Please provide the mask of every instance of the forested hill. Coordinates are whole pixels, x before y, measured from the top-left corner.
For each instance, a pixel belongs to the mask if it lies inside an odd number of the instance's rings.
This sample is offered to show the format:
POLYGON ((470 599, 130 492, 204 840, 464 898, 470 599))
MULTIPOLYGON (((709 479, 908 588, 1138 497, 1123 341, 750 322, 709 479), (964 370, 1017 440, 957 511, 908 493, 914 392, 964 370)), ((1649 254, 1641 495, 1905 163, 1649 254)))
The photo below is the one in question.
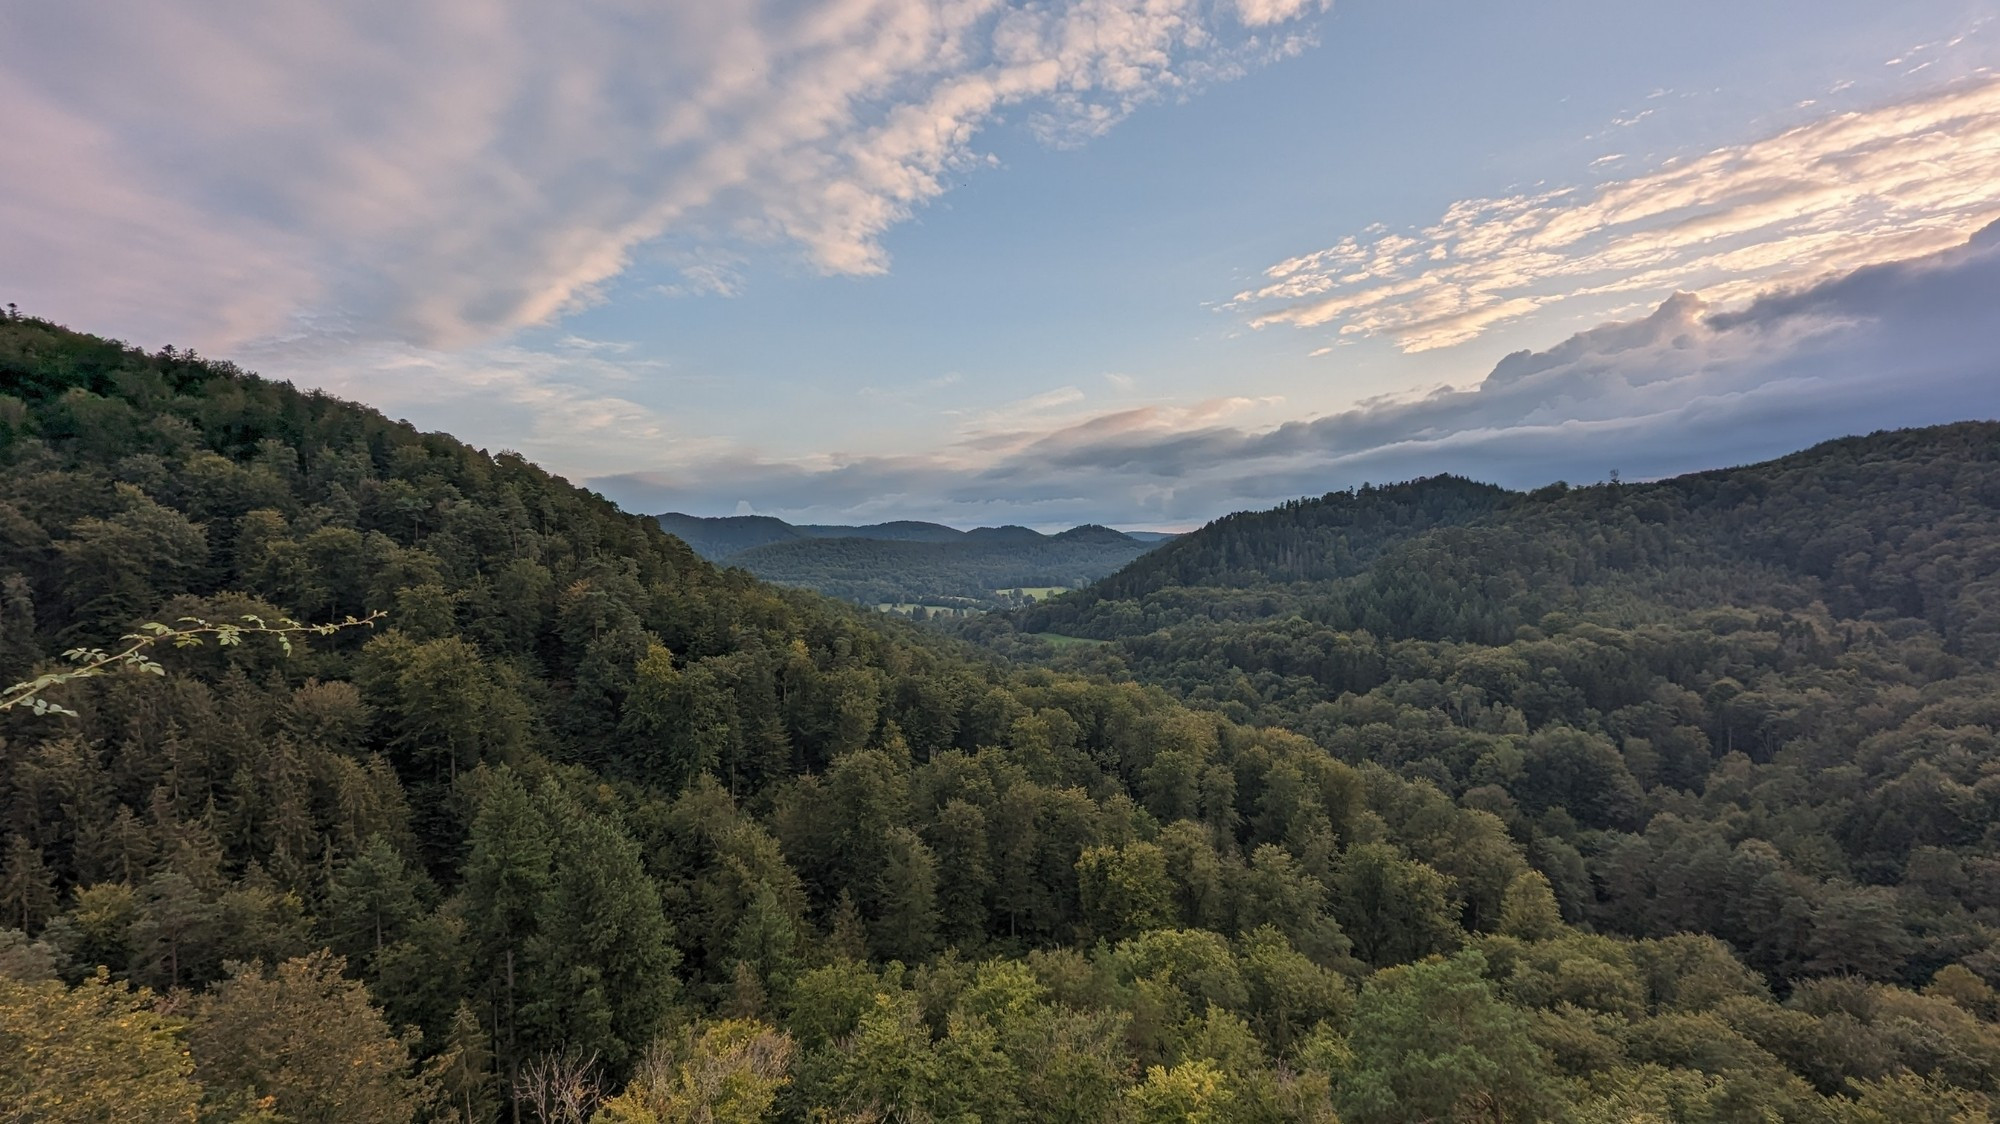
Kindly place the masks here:
POLYGON ((1993 854, 2000 818, 2000 425, 1980 422, 1838 440, 1772 462, 1665 481, 1507 494, 1447 479, 1342 494, 1215 523, 1089 590, 1017 614, 979 619, 967 629, 1001 650, 1159 687, 1247 724, 1280 726, 1309 737, 1341 761, 1385 765, 1497 816, 1551 880, 1566 913, 1608 932, 1659 936, 1683 930, 1719 935, 1771 978, 1804 980, 1827 970, 1879 977, 1892 963, 2000 967, 2000 871, 1993 854), (1102 641, 1050 647, 1047 633, 1102 641))
POLYGON ((711 561, 720 561, 737 552, 769 543, 794 540, 803 536, 797 528, 775 517, 754 515, 708 518, 669 513, 657 517, 658 524, 669 533, 680 539, 699 555, 711 561))
MULTIPOLYGON (((1379 688, 1332 705, 1319 741, 1181 706, 1162 691, 974 658, 906 625, 714 568, 658 528, 525 463, 181 352, 145 353, 29 318, 0 320, 0 683, 67 666, 66 649, 109 646, 145 623, 389 615, 286 653, 267 637, 155 651, 158 675, 137 666, 46 688, 63 712, 0 707, 0 1118, 41 1121, 659 1124, 668 1121, 1212 1124, 1688 1120, 1985 1120, 2000 1086, 2000 900, 1991 852, 1993 677, 1915 619, 1832 621, 1814 604, 1693 616, 1628 639, 1551 618, 1518 634, 1519 651, 1373 640, 1379 688), (1641 664, 1687 680, 1716 673, 1705 693, 1639 679, 1641 664), (1716 723, 1747 730, 1731 755, 1716 723)), ((1945 551, 1916 580, 1947 586, 1945 551)))
MULTIPOLYGON (((939 524, 916 521, 897 521, 868 525, 794 525, 770 516, 701 517, 669 512, 656 518, 663 529, 685 541, 697 553, 711 561, 722 562, 743 551, 768 544, 826 538, 859 538, 889 541, 954 542, 980 532, 967 532, 939 524)), ((1025 528, 1005 528, 1039 538, 1037 533, 1025 528)))
POLYGON ((861 526, 793 525, 765 515, 705 518, 672 513, 657 517, 660 525, 709 560, 742 568, 766 580, 814 590, 844 600, 874 605, 923 605, 959 609, 991 609, 1021 602, 1015 590, 1071 589, 1106 576, 1172 537, 1155 535, 1139 539, 1105 527, 1085 524, 1050 536, 1021 526, 985 527, 964 531, 934 523, 903 521, 861 526))
POLYGON ((1079 598, 1066 599, 1057 617, 1067 619, 1094 601, 1136 599, 1169 585, 1238 588, 1265 584, 1324 580, 1351 576, 1364 568, 1388 548, 1432 527, 1461 524, 1493 512, 1517 497, 1498 487, 1447 475, 1398 485, 1331 494, 1317 500, 1298 500, 1267 511, 1243 512, 1224 517, 1168 545, 1095 584, 1079 598))
POLYGON ((1087 525, 1046 536, 1025 528, 980 529, 953 541, 880 540, 861 537, 819 538, 772 543, 735 554, 727 562, 767 580, 808 588, 839 598, 870 604, 906 602, 931 605, 988 608, 1007 603, 1008 591, 1016 589, 1072 589, 1113 571, 1157 547, 1107 528, 1087 525))
POLYGON ((1694 607, 1772 596, 1823 601, 1836 617, 1891 614, 1919 619, 1986 655, 2000 649, 2000 604, 1989 581, 2000 520, 2000 424, 1976 422, 1837 440, 1772 462, 1648 483, 1571 488, 1559 484, 1523 495, 1449 476, 1347 492, 1218 520, 1080 593, 1020 614, 1022 629, 1111 639, 1191 621, 1239 621, 1302 616, 1340 628, 1366 628, 1382 636, 1496 642, 1552 610, 1610 603, 1622 597, 1694 607))

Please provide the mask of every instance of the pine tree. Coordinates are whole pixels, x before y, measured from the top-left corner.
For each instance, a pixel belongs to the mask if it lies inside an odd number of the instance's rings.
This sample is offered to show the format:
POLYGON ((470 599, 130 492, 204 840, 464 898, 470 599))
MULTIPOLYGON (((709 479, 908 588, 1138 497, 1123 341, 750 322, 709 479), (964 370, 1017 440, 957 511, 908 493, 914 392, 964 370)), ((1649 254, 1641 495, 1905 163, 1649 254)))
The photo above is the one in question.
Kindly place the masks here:
POLYGON ((884 959, 900 959, 913 964, 923 959, 934 949, 938 922, 936 863, 929 849, 909 828, 891 828, 883 841, 884 861, 876 880, 876 909, 872 931, 874 948, 884 959))
MULTIPOLYGON (((523 951, 535 933, 549 882, 551 845, 542 815, 511 771, 504 769, 485 777, 486 786, 471 827, 461 902, 480 975, 484 978, 496 1012, 494 1039, 507 1073, 509 1090, 517 1088, 523 1053, 519 1016, 523 951)), ((520 1119, 519 1099, 513 1101, 513 1116, 520 1119)))
POLYGON ((712 766, 682 760, 678 752, 679 731, 686 725, 681 700, 681 675, 674 665, 671 651, 653 642, 639 660, 630 689, 626 697, 617 734, 626 747, 627 768, 652 783, 676 793, 704 768, 712 766))
POLYGON ((452 1018, 443 1049, 425 1064, 425 1077, 434 1113, 432 1120, 447 1120, 454 1124, 490 1124, 498 1107, 494 1092, 493 1057, 489 1039, 469 1004, 461 1002, 452 1018))
POLYGON ((213 899, 185 875, 170 870, 154 876, 140 889, 137 915, 130 928, 135 977, 164 988, 176 988, 187 982, 197 982, 214 968, 220 910, 213 899))
MULTIPOLYGON (((0 687, 29 678, 29 670, 40 655, 41 650, 35 634, 35 609, 31 587, 25 577, 11 572, 0 579, 0 687)), ((13 528, 0 521, 0 552, 14 545, 6 539, 13 528)))
POLYGON ((769 995, 755 969, 748 961, 739 959, 735 962, 726 996, 719 1006, 720 1013, 729 1018, 755 1019, 762 1015, 769 1002, 769 995))
POLYGON ((363 850, 338 869, 328 891, 322 919, 333 949, 366 968, 385 946, 401 937, 406 926, 421 913, 425 879, 411 869, 400 853, 380 835, 372 836, 363 850))
POLYGON ((41 849, 34 846, 23 834, 10 837, 4 856, 0 856, 0 908, 9 924, 32 935, 56 912, 57 902, 53 875, 46 866, 41 849))
POLYGON ((775 891, 767 884, 759 883, 738 921, 730 943, 731 951, 737 959, 733 971, 738 976, 747 968, 763 988, 783 993, 799 968, 798 954, 800 937, 795 918, 784 906, 775 891))
POLYGON ((99 821, 80 824, 78 830, 78 873, 80 882, 115 881, 136 884, 144 880, 153 862, 154 844, 151 834, 128 805, 120 804, 109 821, 99 821))
POLYGON ((925 829, 925 839, 937 859, 940 935, 948 944, 966 951, 975 947, 986 937, 992 881, 988 866, 991 846, 987 835, 985 815, 977 806, 961 799, 952 799, 938 813, 934 822, 925 829))
POLYGON ((849 890, 841 889, 828 924, 828 933, 825 948, 827 958, 836 962, 866 963, 869 957, 867 931, 858 906, 849 890))
POLYGON ((644 869, 637 846, 614 820, 583 810, 548 784, 537 796, 554 828, 551 871, 527 949, 533 993, 522 1009, 523 1025, 534 1028, 538 1046, 592 1052, 614 1072, 632 1064, 666 1017, 676 986, 673 970, 679 961, 655 884, 644 869))

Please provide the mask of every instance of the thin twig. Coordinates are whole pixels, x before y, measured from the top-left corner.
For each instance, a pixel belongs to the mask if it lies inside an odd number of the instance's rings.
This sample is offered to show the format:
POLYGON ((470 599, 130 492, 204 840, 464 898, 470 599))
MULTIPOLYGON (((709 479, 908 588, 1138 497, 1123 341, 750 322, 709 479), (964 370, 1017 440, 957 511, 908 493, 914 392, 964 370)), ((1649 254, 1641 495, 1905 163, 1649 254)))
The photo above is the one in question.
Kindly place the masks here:
POLYGON ((241 617, 244 623, 212 622, 194 617, 179 617, 177 627, 155 622, 142 623, 137 631, 120 637, 130 645, 117 651, 76 647, 63 654, 75 666, 12 685, 0 692, 0 712, 23 706, 35 713, 76 716, 76 712, 42 697, 47 690, 80 679, 94 677, 118 667, 128 667, 141 672, 164 676, 164 667, 150 656, 151 651, 163 643, 176 648, 200 647, 208 636, 214 636, 219 647, 239 645, 245 635, 274 635, 287 656, 293 651, 293 636, 328 635, 350 627, 372 627, 387 614, 379 609, 359 618, 351 615, 336 623, 306 624, 281 617, 273 623, 251 613, 241 617))

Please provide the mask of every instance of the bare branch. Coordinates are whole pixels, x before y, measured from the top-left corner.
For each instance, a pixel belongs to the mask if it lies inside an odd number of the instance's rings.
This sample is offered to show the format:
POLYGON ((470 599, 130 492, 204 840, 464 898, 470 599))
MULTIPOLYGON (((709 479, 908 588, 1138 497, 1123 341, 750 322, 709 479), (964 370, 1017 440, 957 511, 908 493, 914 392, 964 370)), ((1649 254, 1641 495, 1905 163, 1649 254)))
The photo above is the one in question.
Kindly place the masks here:
POLYGON ((351 616, 334 623, 306 624, 283 618, 272 623, 254 615, 244 615, 243 623, 213 622, 193 617, 181 617, 176 627, 149 621, 122 637, 129 646, 114 652, 91 648, 74 648, 63 654, 75 667, 14 684, 0 691, 0 712, 22 707, 35 713, 75 716, 76 712, 42 696, 49 689, 121 668, 163 676, 165 668, 149 655, 161 643, 177 648, 201 647, 207 637, 214 637, 218 646, 237 646, 247 634, 274 636, 287 656, 293 652, 293 636, 331 634, 350 627, 372 627, 388 614, 378 610, 360 618, 351 616))
POLYGON ((597 1069, 597 1053, 585 1054, 570 1046, 559 1052, 543 1054, 523 1067, 516 1089, 516 1096, 535 1113, 538 1124, 586 1124, 604 1099, 597 1069))

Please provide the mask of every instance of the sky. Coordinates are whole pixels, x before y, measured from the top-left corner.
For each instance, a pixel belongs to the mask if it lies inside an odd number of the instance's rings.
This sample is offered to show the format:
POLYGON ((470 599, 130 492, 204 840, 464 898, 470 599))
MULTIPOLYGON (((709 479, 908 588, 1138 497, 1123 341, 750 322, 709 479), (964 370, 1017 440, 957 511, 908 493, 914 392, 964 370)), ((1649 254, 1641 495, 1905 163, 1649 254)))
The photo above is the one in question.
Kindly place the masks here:
POLYGON ((513 449, 637 512, 758 513, 818 524, 912 518, 956 524, 1186 529, 1225 513, 1358 485, 1451 471, 1515 487, 1659 476, 1761 459, 1850 433, 2000 414, 2000 0, 1485 4, 1470 0, 588 0, 558 5, 520 0, 164 0, 149 4, 0 2, 0 301, 151 349, 171 343, 360 401, 491 450, 513 449))

